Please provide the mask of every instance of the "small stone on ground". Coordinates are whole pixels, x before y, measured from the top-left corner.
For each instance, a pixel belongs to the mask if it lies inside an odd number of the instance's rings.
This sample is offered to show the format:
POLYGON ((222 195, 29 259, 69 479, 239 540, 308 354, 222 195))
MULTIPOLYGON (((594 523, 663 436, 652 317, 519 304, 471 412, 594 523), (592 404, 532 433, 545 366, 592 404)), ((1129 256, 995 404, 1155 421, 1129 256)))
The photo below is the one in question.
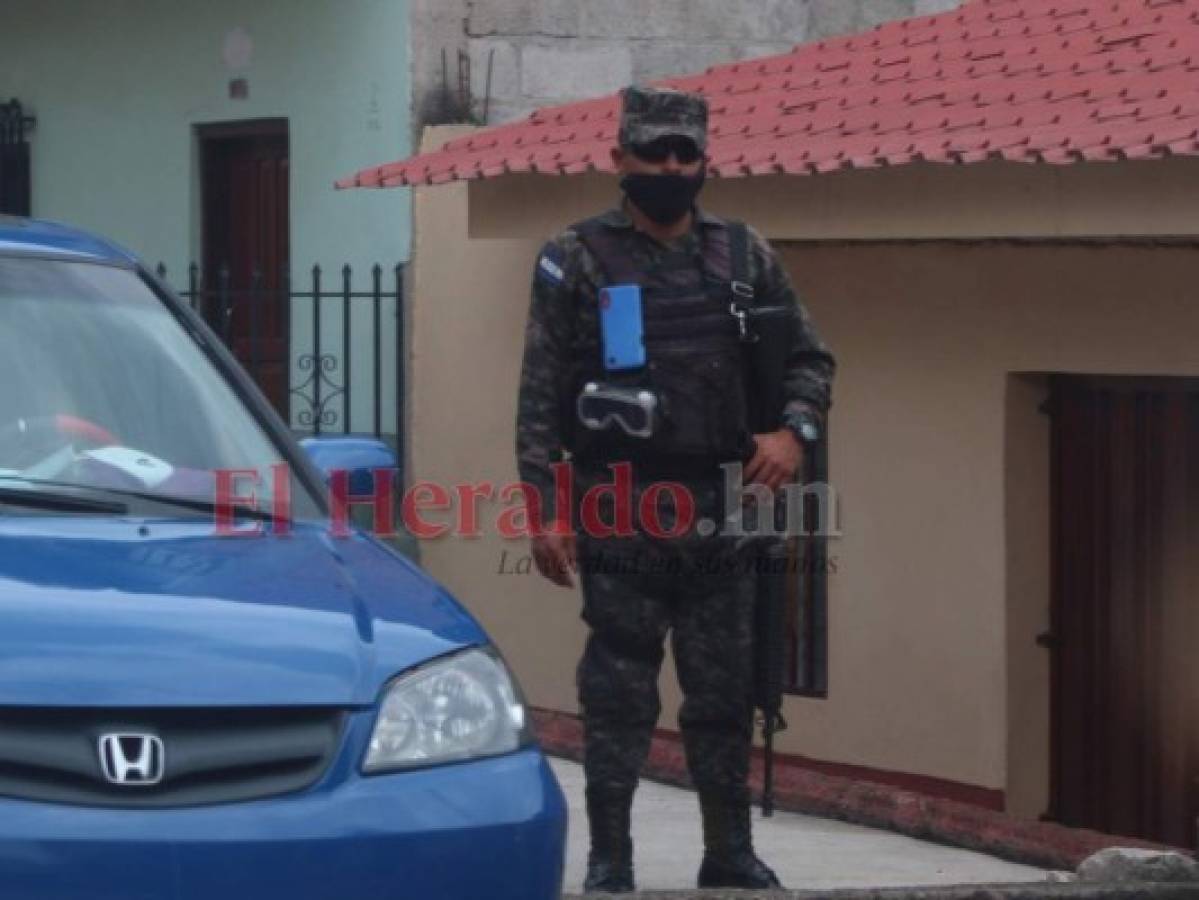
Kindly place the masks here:
POLYGON ((1154 851, 1146 849, 1116 847, 1100 851, 1087 858, 1078 867, 1079 880, 1085 882, 1114 882, 1199 883, 1199 862, 1180 853, 1154 851))

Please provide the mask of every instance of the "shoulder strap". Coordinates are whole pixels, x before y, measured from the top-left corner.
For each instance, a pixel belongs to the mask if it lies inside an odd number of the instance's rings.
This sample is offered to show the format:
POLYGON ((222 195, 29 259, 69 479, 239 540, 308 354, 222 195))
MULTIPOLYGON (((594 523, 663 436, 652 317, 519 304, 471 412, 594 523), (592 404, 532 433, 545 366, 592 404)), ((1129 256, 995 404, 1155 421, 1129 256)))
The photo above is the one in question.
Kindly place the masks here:
POLYGON ((755 302, 754 290, 750 281, 750 242, 747 224, 741 221, 731 220, 727 222, 729 245, 731 282, 734 296, 750 303, 755 302))
POLYGON ((731 272, 732 280, 736 282, 748 283, 749 277, 749 256, 750 250, 748 228, 745 222, 738 221, 729 221, 727 225, 729 237, 731 272))
POLYGON ((586 219, 572 227, 581 242, 597 261, 608 284, 629 284, 641 282, 640 272, 633 266, 628 254, 619 245, 611 229, 604 224, 600 217, 586 219))

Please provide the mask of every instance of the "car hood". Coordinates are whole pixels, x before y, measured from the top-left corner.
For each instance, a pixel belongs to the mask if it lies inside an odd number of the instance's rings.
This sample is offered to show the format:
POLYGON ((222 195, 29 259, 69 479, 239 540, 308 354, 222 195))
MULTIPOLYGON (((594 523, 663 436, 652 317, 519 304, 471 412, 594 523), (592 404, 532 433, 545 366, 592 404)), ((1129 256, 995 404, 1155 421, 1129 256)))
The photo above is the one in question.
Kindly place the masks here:
POLYGON ((231 537, 214 535, 212 522, 68 517, 0 518, 0 705, 75 706, 185 706, 368 705, 388 678, 425 660, 486 640, 477 623, 421 570, 366 536, 331 537, 322 526, 296 524, 289 536, 231 537))

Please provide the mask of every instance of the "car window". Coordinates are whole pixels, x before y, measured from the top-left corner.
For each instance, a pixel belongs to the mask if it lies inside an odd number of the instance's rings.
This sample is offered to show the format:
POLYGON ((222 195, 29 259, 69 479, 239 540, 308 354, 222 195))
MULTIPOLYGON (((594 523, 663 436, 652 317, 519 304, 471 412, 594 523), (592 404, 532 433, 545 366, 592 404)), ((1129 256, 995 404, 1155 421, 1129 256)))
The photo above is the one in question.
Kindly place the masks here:
MULTIPOLYGON (((271 467, 284 461, 280 452, 196 342, 135 272, 110 266, 56 260, 0 257, 0 420, 0 475, 9 478, 213 500, 216 470, 253 469, 262 477, 256 491, 264 508, 271 498, 271 467)), ((294 477, 290 485, 296 515, 314 515, 318 507, 294 477)))

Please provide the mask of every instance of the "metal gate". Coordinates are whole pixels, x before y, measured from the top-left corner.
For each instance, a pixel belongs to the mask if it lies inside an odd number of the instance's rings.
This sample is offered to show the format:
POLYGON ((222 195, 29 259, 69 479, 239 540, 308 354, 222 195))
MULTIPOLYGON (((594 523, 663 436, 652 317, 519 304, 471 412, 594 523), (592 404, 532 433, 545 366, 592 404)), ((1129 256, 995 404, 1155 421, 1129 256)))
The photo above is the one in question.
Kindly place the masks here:
MULTIPOLYGON (((335 283, 329 285, 320 266, 311 268, 306 289, 297 287, 286 269, 270 288, 260 268, 254 267, 248 289, 235 289, 228 265, 219 266, 215 283, 204 283, 199 265, 190 265, 186 289, 178 291, 228 345, 294 430, 305 433, 371 434, 399 446, 403 420, 404 373, 403 368, 403 265, 371 267, 366 286, 356 282, 350 265, 343 266, 335 283), (287 361, 286 370, 279 374, 263 349, 277 337, 265 328, 263 309, 282 306, 283 343, 287 361), (286 390, 269 390, 281 376, 286 390), (234 320, 240 319, 245 327, 234 331, 234 320)), ((165 282, 169 273, 159 264, 157 272, 165 282)))

